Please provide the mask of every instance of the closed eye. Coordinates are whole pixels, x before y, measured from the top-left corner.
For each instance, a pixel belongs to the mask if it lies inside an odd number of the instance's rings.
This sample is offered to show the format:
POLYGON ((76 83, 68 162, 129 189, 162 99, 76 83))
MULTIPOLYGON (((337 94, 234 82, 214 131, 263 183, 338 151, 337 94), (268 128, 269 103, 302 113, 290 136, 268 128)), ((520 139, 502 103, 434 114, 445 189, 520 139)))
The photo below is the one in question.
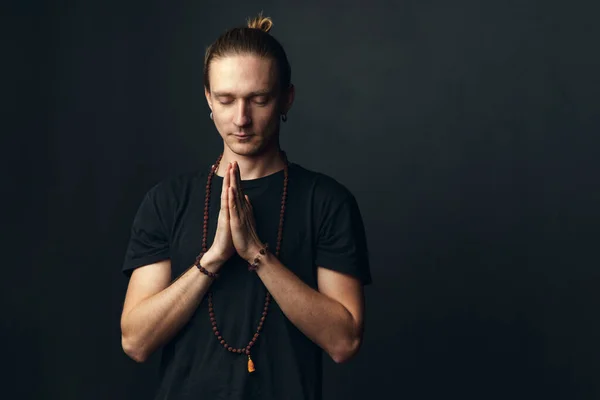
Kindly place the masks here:
MULTIPOLYGON (((252 101, 255 104, 262 106, 267 105, 272 99, 270 95, 265 93, 265 94, 262 93, 250 95, 247 99, 252 101)), ((220 94, 216 96, 218 102, 223 105, 227 105, 231 104, 235 102, 235 97, 225 94, 220 94)))
POLYGON ((220 104, 226 105, 229 104, 233 103, 233 100, 229 98, 219 98, 218 100, 220 104))
POLYGON ((253 100, 256 104, 261 105, 266 105, 269 101, 270 99, 266 96, 255 96, 253 100))

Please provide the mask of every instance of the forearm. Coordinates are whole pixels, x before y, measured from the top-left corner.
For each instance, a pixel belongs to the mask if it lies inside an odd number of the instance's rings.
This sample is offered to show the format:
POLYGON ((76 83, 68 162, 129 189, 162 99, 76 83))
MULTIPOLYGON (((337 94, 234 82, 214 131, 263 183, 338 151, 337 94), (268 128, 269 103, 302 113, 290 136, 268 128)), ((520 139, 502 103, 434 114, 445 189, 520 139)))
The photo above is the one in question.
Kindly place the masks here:
POLYGON ((354 355, 360 345, 362 334, 362 327, 348 310, 340 303, 310 287, 282 264, 273 254, 267 253, 262 259, 257 272, 264 284, 288 319, 311 340, 329 354, 334 361, 343 362, 354 355))
MULTIPOLYGON (((212 279, 204 274, 196 267, 192 266, 183 274, 163 290, 144 300, 123 316, 121 324, 123 348, 130 357, 139 362, 143 362, 157 349, 166 343, 188 322, 212 283, 212 279)), ((212 271, 217 271, 221 263, 203 258, 201 265, 212 271)))

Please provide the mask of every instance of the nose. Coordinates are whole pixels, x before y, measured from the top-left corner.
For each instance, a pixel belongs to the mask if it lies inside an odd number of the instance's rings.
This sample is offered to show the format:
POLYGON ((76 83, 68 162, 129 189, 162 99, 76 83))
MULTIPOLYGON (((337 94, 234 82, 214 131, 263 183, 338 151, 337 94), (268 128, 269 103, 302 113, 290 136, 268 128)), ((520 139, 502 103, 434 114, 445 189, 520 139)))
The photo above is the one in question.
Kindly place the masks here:
POLYGON ((251 123, 251 119, 250 110, 247 101, 240 101, 237 105, 235 112, 234 120, 234 124, 239 127, 247 126, 251 123))

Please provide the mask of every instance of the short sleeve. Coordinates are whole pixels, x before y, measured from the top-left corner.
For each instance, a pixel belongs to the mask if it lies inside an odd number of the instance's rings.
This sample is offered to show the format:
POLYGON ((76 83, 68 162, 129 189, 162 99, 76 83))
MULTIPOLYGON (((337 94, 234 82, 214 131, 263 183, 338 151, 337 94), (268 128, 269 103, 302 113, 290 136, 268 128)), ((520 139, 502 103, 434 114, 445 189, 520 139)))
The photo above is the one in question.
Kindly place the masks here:
POLYGON ((130 277, 134 269, 170 258, 169 234, 166 228, 161 212, 165 213, 164 206, 158 200, 157 191, 158 185, 147 193, 141 203, 134 218, 130 233, 130 237, 126 251, 125 258, 122 268, 122 272, 127 276, 130 277))
POLYGON ((351 275, 357 278, 365 285, 371 283, 371 277, 367 243, 364 225, 358 205, 354 196, 347 191, 341 200, 329 202, 321 221, 317 240, 316 265, 325 268, 330 269, 351 275))

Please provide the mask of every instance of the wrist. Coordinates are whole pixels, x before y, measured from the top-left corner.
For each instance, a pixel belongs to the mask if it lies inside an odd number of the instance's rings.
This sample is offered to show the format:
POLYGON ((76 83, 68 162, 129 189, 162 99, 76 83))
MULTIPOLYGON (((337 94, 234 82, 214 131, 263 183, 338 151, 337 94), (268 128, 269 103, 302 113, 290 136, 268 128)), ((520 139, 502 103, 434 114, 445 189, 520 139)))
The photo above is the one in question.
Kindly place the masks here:
POLYGON ((243 258, 247 261, 250 270, 256 271, 259 265, 264 262, 269 255, 269 247, 268 243, 261 246, 257 245, 252 247, 252 249, 248 251, 248 256, 243 258))
POLYGON ((201 258, 199 261, 200 265, 209 271, 214 273, 218 272, 226 260, 224 260, 209 249, 201 258))

